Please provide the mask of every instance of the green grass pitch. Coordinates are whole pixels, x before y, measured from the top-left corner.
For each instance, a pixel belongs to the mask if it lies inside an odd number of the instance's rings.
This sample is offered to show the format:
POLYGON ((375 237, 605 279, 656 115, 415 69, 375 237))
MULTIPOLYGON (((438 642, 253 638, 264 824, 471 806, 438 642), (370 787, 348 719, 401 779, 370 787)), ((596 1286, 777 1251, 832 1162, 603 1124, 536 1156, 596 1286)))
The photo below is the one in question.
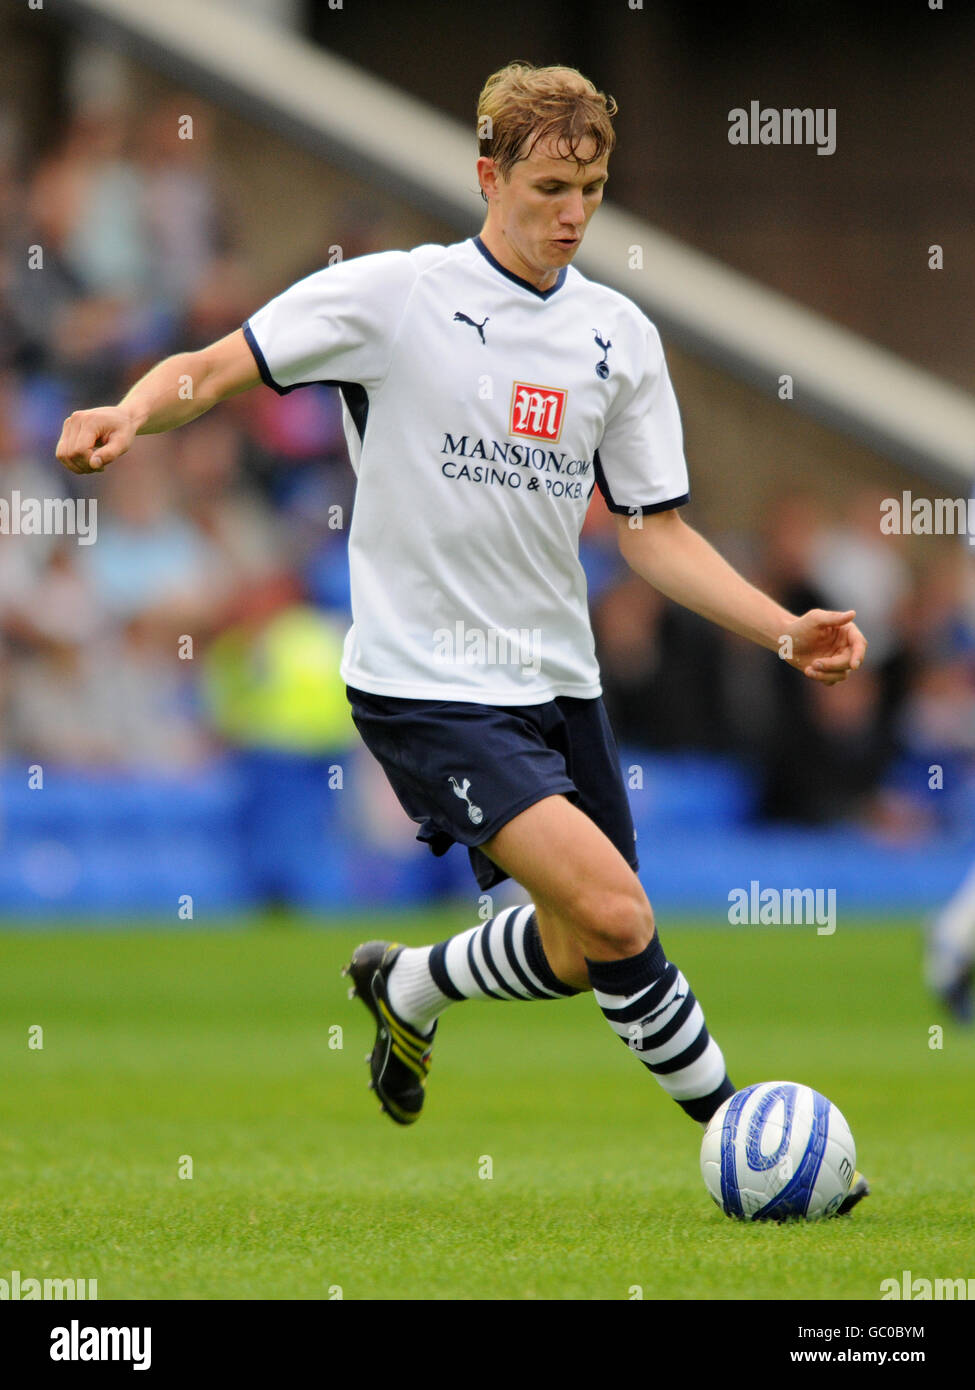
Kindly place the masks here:
POLYGON ((811 928, 712 928, 692 923, 661 923, 664 947, 693 983, 737 1085, 778 1078, 804 1081, 830 1096, 848 1116, 873 1193, 851 1217, 815 1225, 744 1226, 724 1218, 706 1194, 698 1170, 699 1132, 611 1033, 590 996, 552 1003, 469 1003, 450 1008, 440 1026, 423 1119, 405 1130, 380 1115, 363 1062, 374 1033, 361 1003, 349 1002, 339 972, 357 941, 379 935, 416 943, 441 939, 474 920, 462 909, 327 925, 296 919, 249 923, 236 930, 0 931, 0 1277, 97 1278, 99 1299, 417 1299, 618 1300, 643 1299, 877 1299, 884 1278, 975 1276, 971 1192, 975 1147, 972 1107, 975 1037, 947 1023, 920 987, 917 923, 843 925, 822 938, 811 928))

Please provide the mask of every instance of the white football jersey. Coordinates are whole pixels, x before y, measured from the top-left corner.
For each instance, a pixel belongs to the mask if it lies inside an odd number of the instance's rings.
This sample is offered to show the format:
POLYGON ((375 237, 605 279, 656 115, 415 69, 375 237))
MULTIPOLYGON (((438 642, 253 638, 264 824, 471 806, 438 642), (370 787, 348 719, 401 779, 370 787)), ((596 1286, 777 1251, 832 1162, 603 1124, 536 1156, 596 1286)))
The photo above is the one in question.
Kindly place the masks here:
POLYGON ((602 693, 577 542, 593 489, 598 485, 613 512, 649 514, 687 501, 688 483, 679 414, 657 330, 631 300, 567 267, 544 293, 504 268, 476 237, 458 244, 370 254, 320 270, 294 285, 255 313, 243 327, 265 382, 281 393, 317 381, 341 386, 349 450, 358 481, 349 544, 353 624, 346 637, 341 673, 347 684, 381 695, 513 705, 542 703, 561 695, 590 698, 602 693))

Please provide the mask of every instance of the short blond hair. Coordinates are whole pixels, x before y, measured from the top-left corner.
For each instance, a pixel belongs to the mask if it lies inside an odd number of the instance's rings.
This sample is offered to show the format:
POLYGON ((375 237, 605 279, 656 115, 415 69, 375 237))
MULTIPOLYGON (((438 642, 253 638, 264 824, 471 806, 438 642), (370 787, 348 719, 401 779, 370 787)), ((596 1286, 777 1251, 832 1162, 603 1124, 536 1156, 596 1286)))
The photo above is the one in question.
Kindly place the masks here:
POLYGON ((540 140, 554 140, 561 156, 590 163, 613 151, 616 136, 611 122, 618 109, 615 99, 602 93, 576 69, 563 66, 537 67, 527 62, 513 62, 489 76, 480 94, 477 106, 479 155, 493 158, 499 173, 507 180, 515 163, 529 156, 540 140), (595 142, 595 150, 586 162, 579 159, 577 151, 588 140, 595 142))

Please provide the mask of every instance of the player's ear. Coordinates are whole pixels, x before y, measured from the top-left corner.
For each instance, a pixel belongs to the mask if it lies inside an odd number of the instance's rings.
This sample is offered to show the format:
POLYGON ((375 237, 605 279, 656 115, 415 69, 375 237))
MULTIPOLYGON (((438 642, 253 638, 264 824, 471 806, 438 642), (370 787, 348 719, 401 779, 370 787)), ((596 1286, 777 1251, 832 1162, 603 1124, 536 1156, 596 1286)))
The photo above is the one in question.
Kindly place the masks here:
POLYGON ((481 191, 481 195, 485 202, 489 202, 491 196, 497 192, 498 175, 494 159, 490 157, 482 156, 477 159, 476 167, 481 191))

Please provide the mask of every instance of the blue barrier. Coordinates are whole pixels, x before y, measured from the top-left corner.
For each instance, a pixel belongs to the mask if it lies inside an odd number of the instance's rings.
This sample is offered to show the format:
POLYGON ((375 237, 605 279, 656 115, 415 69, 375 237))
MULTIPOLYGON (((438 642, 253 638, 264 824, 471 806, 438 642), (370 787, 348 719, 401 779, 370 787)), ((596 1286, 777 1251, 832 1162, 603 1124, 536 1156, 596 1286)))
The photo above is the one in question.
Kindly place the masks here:
POLYGON ((191 897, 193 915, 236 912, 251 905, 253 897, 244 862, 240 830, 241 779, 227 764, 209 767, 204 777, 106 773, 95 775, 57 766, 45 765, 43 788, 30 790, 26 769, 7 765, 0 773, 0 911, 27 916, 153 914, 174 917, 191 897))
MULTIPOLYGON (((108 772, 96 774, 45 766, 43 790, 29 790, 26 765, 0 768, 0 911, 6 918, 155 916, 178 923, 191 898, 194 922, 282 903, 322 912, 421 904, 445 896, 478 893, 463 848, 437 859, 407 836, 394 848, 367 840, 349 796, 328 786, 331 758, 264 752, 230 755, 182 777, 108 772)), ((658 912, 695 912, 717 921, 728 920, 729 894, 757 882, 761 889, 834 889, 838 911, 908 914, 929 911, 951 894, 975 857, 975 844, 953 842, 943 835, 922 845, 884 845, 856 828, 806 830, 751 824, 754 795, 750 779, 727 760, 682 754, 662 756, 623 752, 622 762, 630 790, 643 881, 658 912)))

